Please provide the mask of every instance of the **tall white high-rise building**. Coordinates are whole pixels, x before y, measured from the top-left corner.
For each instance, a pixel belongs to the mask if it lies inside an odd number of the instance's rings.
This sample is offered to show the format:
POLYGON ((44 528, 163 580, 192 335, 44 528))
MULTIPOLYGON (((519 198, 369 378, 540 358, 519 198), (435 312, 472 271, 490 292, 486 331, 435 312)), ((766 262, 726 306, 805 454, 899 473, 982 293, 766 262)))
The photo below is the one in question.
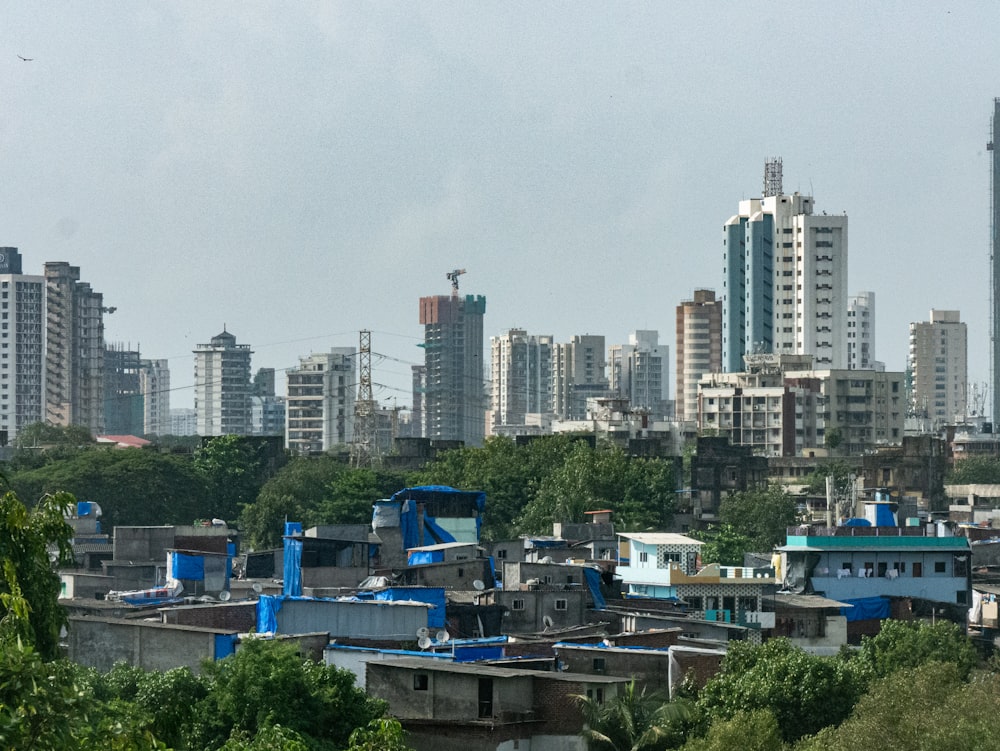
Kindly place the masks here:
POLYGON ((850 297, 848 301, 847 316, 847 340, 848 370, 884 370, 884 364, 875 361, 875 292, 867 291, 850 297))
POLYGON ((740 372, 744 353, 812 354, 816 368, 847 368, 847 338, 846 333, 848 249, 846 215, 815 214, 813 197, 781 192, 780 160, 777 180, 766 182, 764 197, 740 201, 738 213, 725 223, 723 322, 724 371, 740 372))
POLYGON ((45 420, 46 388, 45 350, 46 342, 46 300, 44 275, 23 275, 20 254, 16 248, 0 248, 0 310, 4 322, 0 330, 0 429, 9 441, 13 441, 20 430, 28 425, 45 420))
POLYGON ((669 347, 658 344, 658 332, 654 330, 637 330, 630 333, 628 344, 610 345, 608 352, 608 368, 611 390, 616 396, 627 398, 631 409, 647 410, 655 419, 667 417, 669 412, 669 347))
POLYGON ((304 454, 328 451, 338 445, 345 445, 353 441, 355 404, 357 389, 357 355, 354 347, 339 347, 323 353, 316 353, 300 358, 300 366, 287 372, 287 396, 285 402, 285 431, 286 447, 291 451, 304 454))
POLYGON ((587 418, 586 402, 589 397, 607 397, 612 396, 606 374, 605 339, 603 335, 587 335, 575 335, 569 343, 558 343, 553 346, 552 370, 553 398, 553 408, 556 418, 565 421, 583 420, 587 418))
POLYGON ((491 429, 503 426, 525 425, 526 414, 552 414, 552 359, 553 337, 548 335, 530 335, 523 329, 510 329, 502 335, 491 337, 491 429))
POLYGON ((929 322, 915 322, 910 324, 910 340, 908 362, 910 389, 909 397, 911 414, 932 420, 938 426, 952 423, 966 416, 968 400, 967 351, 967 325, 960 320, 960 311, 938 310, 931 309, 929 322))
POLYGON ((139 375, 140 391, 142 395, 144 415, 143 414, 144 431, 146 435, 166 435, 171 433, 170 410, 170 373, 167 359, 141 359, 140 364, 139 375))
POLYGON ((722 304, 713 290, 697 289, 692 300, 683 302, 676 308, 676 416, 678 420, 696 420, 698 411, 698 383, 705 374, 722 372, 722 304))
POLYGON ((197 434, 201 436, 251 435, 251 345, 238 345, 234 335, 225 330, 208 343, 199 345, 194 351, 195 359, 195 401, 194 406, 197 416, 197 434))

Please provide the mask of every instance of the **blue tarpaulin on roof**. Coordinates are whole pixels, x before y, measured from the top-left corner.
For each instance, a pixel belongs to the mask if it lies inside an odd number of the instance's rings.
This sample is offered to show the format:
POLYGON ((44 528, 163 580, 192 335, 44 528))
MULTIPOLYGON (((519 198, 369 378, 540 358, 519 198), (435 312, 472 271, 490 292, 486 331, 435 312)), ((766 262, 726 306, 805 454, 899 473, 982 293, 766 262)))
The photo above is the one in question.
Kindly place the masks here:
POLYGON ((200 556, 171 551, 168 555, 171 561, 171 569, 173 574, 173 578, 180 580, 204 580, 205 576, 204 565, 204 558, 200 556))
POLYGON ((284 534, 287 535, 302 535, 302 524, 299 522, 285 522, 284 529, 285 529, 284 534))
POLYGON ((284 570, 283 589, 283 594, 290 596, 300 596, 302 591, 301 576, 302 540, 285 536, 283 563, 284 570))
MULTIPOLYGON (((412 601, 426 603, 435 606, 428 610, 428 628, 443 628, 445 624, 445 616, 446 604, 444 588, 426 587, 420 588, 388 588, 372 593, 372 599, 379 601, 412 601)), ((359 597, 364 597, 368 593, 359 593, 359 597)))
POLYGON ((600 589, 601 583, 601 575, 599 570, 593 568, 585 567, 584 572, 586 583, 590 591, 593 601, 595 609, 602 610, 606 608, 606 603, 600 589))
POLYGON ((444 551, 410 551, 408 554, 408 560, 407 562, 409 566, 443 562, 444 558, 444 551))
POLYGON ((77 516, 82 517, 89 516, 91 509, 91 502, 77 502, 77 516))
POLYGON ((267 595, 261 594, 257 601, 256 608, 257 623, 256 624, 256 632, 260 634, 277 632, 277 614, 281 609, 283 602, 283 597, 275 595, 267 595))
POLYGON ((888 619, 890 614, 889 599, 881 597, 871 597, 869 598, 844 599, 840 601, 853 606, 840 609, 841 614, 845 616, 848 622, 875 619, 888 619))
POLYGON ((435 522, 434 503, 456 495, 467 498, 477 509, 476 521, 477 535, 478 539, 482 516, 485 507, 486 495, 481 491, 463 491, 447 486, 418 486, 403 489, 395 493, 388 502, 379 501, 376 505, 374 525, 378 517, 386 515, 387 511, 379 508, 380 504, 398 504, 400 511, 400 526, 404 548, 419 547, 421 544, 417 516, 417 502, 425 504, 423 516, 425 539, 423 544, 428 544, 427 537, 438 543, 455 542, 454 537, 435 522))

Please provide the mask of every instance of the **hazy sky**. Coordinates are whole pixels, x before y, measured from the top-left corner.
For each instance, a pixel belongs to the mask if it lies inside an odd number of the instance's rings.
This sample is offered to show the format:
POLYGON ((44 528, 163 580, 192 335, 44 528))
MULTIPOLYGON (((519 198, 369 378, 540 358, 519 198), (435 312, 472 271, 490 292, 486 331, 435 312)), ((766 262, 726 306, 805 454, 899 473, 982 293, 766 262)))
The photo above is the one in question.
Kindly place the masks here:
POLYGON ((657 329, 673 354, 675 306, 698 286, 722 290, 722 227, 742 198, 760 195, 765 158, 783 157, 785 190, 814 194, 818 211, 849 214, 850 292, 876 292, 876 354, 892 371, 905 368, 909 321, 926 320, 931 308, 958 309, 969 327, 970 381, 988 381, 989 141, 993 96, 1000 96, 1000 7, 994 2, 683 3, 391 2, 372 3, 13 2, 0 11, 0 244, 20 247, 27 273, 40 273, 45 260, 69 260, 117 312, 105 319, 107 341, 138 345, 144 357, 170 359, 174 406, 192 406, 193 348, 226 328, 254 349, 253 367, 289 368, 308 352, 358 344, 358 329, 372 329, 373 368, 377 399, 409 406, 409 363, 422 362, 417 299, 450 291, 445 272, 464 266, 460 291, 487 296, 486 337, 516 326, 565 340, 577 333, 603 334, 609 343, 624 342, 632 329, 657 329))

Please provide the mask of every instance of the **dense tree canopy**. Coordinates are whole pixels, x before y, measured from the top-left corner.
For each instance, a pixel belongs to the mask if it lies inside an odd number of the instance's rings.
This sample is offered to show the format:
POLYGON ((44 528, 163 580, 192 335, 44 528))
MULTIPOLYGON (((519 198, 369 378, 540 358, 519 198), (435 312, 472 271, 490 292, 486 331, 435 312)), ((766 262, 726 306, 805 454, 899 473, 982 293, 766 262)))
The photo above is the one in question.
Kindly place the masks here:
POLYGON ((744 642, 731 642, 720 672, 705 685, 698 698, 698 707, 713 721, 732 719, 739 713, 766 710, 774 716, 784 740, 790 742, 817 732, 828 725, 840 723, 849 715, 863 688, 863 682, 851 664, 839 658, 813 656, 792 645, 788 639, 770 639, 760 647, 744 642))
POLYGON ((945 620, 940 620, 933 624, 921 621, 885 620, 878 635, 864 637, 859 650, 855 658, 872 677, 881 678, 900 669, 918 667, 928 662, 934 661, 952 663, 963 680, 967 679, 973 669, 979 662, 979 655, 960 626, 945 620))
POLYGON ((334 457, 295 457, 263 486, 255 502, 244 507, 240 516, 240 528, 245 540, 254 548, 263 549, 280 546, 285 520, 302 522, 305 527, 326 524, 371 523, 372 503, 407 486, 408 477, 402 473, 385 470, 359 469, 350 468, 334 457))
POLYGON ((56 550, 56 561, 65 565, 72 561, 71 541, 73 532, 63 515, 76 502, 67 492, 44 496, 29 510, 13 492, 7 491, 0 498, 0 646, 16 641, 32 646, 42 658, 51 659, 58 655, 59 630, 67 624, 65 611, 58 602, 61 586, 60 579, 50 560, 49 545, 56 550))
POLYGON ((79 500, 99 503, 103 512, 103 521, 106 526, 131 525, 191 524, 196 518, 210 517, 212 510, 204 476, 195 468, 189 458, 137 449, 118 450, 109 448, 93 448, 76 454, 66 459, 14 474, 10 483, 23 499, 37 498, 43 494, 64 491, 71 493, 79 500))
POLYGON ((516 530, 523 534, 551 534, 552 522, 585 522, 585 511, 608 509, 613 510, 616 529, 628 531, 665 529, 671 522, 675 506, 676 486, 673 464, 670 460, 651 458, 630 458, 621 449, 608 447, 591 448, 583 443, 576 443, 560 466, 544 478, 536 496, 526 505, 517 521, 516 530))
POLYGON ((1000 458, 984 456, 970 456, 956 460, 953 470, 949 474, 946 479, 946 484, 1000 484, 1000 458))
POLYGON ((720 508, 720 523, 731 526, 736 533, 745 537, 749 540, 750 547, 749 552, 770 553, 775 546, 784 544, 788 527, 796 525, 797 519, 796 500, 778 485, 771 485, 767 488, 744 491, 732 494, 723 499, 720 508))
POLYGON ((485 539, 497 540, 515 538, 519 532, 516 521, 528 504, 535 499, 544 479, 561 467, 575 446, 584 443, 575 435, 555 435, 536 438, 523 445, 517 445, 510 437, 489 437, 481 448, 468 448, 445 452, 415 476, 414 484, 440 484, 466 490, 483 490, 487 496, 487 507, 482 527, 482 534, 485 539))

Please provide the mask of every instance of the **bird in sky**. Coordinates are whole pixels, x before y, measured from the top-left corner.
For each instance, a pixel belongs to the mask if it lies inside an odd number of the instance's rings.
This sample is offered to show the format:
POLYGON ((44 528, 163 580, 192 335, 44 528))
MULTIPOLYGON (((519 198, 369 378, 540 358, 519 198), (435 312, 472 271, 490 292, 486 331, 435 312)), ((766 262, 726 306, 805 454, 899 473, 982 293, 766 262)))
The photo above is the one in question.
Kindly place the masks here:
POLYGON ((29 62, 35 60, 32 58, 27 58, 22 56, 18 54, 17 56, 20 60, 25 62, 29 62))

